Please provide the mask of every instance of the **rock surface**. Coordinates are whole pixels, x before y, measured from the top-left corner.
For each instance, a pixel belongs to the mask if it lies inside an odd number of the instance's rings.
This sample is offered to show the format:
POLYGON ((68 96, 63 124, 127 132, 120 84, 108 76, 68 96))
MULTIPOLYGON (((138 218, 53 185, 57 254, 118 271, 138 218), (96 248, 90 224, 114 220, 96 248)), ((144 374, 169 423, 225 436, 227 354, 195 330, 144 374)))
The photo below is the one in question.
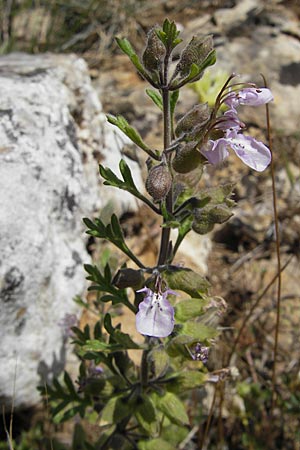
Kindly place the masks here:
MULTIPOLYGON (((64 368, 66 353, 66 323, 79 310, 72 298, 84 291, 86 283, 82 263, 90 260, 85 248, 81 218, 89 215, 113 199, 116 212, 137 207, 130 197, 108 189, 103 193, 98 181, 97 158, 116 171, 125 139, 107 123, 97 96, 91 85, 85 61, 74 56, 12 54, 0 59, 0 193, 0 343, 0 402, 9 404, 15 390, 15 407, 34 405, 40 398, 35 386, 53 375, 58 375, 64 368)), ((135 179, 140 183, 139 166, 129 160, 135 179)))

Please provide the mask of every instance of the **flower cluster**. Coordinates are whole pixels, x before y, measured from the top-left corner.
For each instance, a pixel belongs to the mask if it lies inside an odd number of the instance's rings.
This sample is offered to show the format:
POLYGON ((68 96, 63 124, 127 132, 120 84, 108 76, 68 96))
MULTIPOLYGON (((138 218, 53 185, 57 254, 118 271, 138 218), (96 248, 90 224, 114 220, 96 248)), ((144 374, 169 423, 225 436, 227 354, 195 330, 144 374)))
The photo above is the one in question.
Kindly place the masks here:
POLYGON ((139 306, 139 310, 136 316, 136 328, 141 334, 154 337, 166 337, 170 335, 174 327, 174 309, 167 299, 167 295, 176 295, 178 294, 170 289, 166 289, 163 293, 160 287, 157 292, 153 292, 150 288, 145 287, 136 292, 145 292, 146 296, 139 306))
POLYGON ((271 158, 271 152, 263 143, 249 136, 245 136, 240 132, 245 126, 238 117, 236 106, 242 105, 257 106, 268 103, 274 99, 270 90, 266 88, 247 87, 235 92, 228 91, 223 97, 220 103, 216 102, 216 107, 219 109, 221 103, 224 103, 229 109, 220 117, 216 119, 210 132, 221 131, 224 135, 215 140, 209 138, 199 151, 207 158, 210 164, 217 164, 223 161, 229 154, 228 148, 231 148, 235 153, 246 165, 255 170, 261 172, 270 164, 271 158))

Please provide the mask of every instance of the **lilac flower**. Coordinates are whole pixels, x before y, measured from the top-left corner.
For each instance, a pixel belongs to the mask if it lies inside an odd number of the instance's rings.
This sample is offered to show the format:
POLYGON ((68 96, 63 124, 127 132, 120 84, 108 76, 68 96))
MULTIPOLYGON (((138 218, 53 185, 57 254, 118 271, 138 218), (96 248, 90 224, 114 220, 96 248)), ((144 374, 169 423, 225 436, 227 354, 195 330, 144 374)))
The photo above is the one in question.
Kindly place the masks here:
POLYGON ((174 325, 174 309, 168 301, 166 297, 170 294, 178 295, 173 291, 168 289, 163 292, 160 291, 154 292, 150 289, 146 287, 136 292, 145 292, 146 296, 139 306, 139 310, 136 316, 136 329, 142 334, 154 337, 167 337, 173 331, 174 325))
POLYGON ((232 92, 227 95, 224 103, 231 109, 235 109, 239 105, 259 106, 268 103, 273 100, 273 96, 271 91, 267 88, 258 88, 255 87, 251 88, 244 88, 237 92, 232 92))
POLYGON ((271 161, 271 152, 264 144, 249 136, 245 136, 239 131, 246 126, 238 118, 236 107, 240 105, 258 106, 269 102, 273 100, 273 96, 270 90, 266 88, 252 88, 244 88, 239 91, 230 92, 224 96, 224 102, 229 108, 222 116, 217 118, 212 130, 220 130, 224 132, 224 136, 216 140, 209 139, 202 147, 200 151, 207 159, 212 164, 217 164, 223 161, 229 154, 228 148, 231 148, 242 161, 251 168, 260 172, 266 169, 271 161))
POLYGON ((202 147, 201 152, 211 164, 217 164, 222 162, 229 154, 228 147, 232 149, 239 158, 247 165, 251 168, 259 172, 264 171, 271 161, 271 152, 263 143, 249 136, 245 136, 233 129, 226 132, 226 137, 215 140, 216 141, 209 140, 206 145, 202 147))

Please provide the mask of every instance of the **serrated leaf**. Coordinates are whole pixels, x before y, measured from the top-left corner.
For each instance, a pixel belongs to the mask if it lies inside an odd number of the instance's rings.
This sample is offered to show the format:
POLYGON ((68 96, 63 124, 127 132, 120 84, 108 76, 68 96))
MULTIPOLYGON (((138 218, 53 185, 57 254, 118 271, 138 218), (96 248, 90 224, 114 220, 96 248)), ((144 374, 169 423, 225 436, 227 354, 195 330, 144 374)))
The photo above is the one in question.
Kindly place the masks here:
POLYGON ((180 302, 175 305, 175 314, 176 320, 180 322, 184 322, 190 319, 198 317, 203 311, 204 307, 206 306, 208 302, 206 299, 200 298, 190 298, 192 299, 187 299, 180 302))
POLYGON ((166 392, 163 396, 158 398, 158 407, 170 420, 172 422, 178 425, 189 425, 189 419, 184 405, 178 397, 174 394, 170 392, 166 392))
POLYGON ((146 92, 147 94, 157 107, 162 111, 163 111, 163 103, 161 95, 157 92, 151 89, 146 89, 146 92))
POLYGON ((140 349, 141 347, 140 345, 135 343, 127 333, 124 333, 119 330, 116 329, 113 334, 113 336, 116 342, 120 344, 123 348, 130 349, 140 349))
POLYGON ((167 282, 170 288, 174 290, 180 290, 185 292, 194 298, 201 298, 201 295, 207 293, 208 289, 210 286, 209 282, 203 277, 199 274, 190 269, 185 268, 181 268, 173 266, 167 270, 163 271, 163 275, 167 282))

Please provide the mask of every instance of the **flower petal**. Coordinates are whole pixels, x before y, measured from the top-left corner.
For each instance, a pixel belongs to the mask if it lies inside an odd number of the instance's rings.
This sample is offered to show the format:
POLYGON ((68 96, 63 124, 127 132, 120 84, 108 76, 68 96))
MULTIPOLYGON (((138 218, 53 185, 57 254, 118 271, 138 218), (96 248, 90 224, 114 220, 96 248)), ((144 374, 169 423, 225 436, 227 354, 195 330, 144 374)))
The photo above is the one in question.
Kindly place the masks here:
POLYGON ((200 149, 200 151, 207 159, 211 164, 218 164, 224 161, 224 160, 229 154, 228 150, 226 148, 228 144, 227 139, 223 138, 219 138, 221 139, 215 140, 217 141, 209 140, 205 146, 200 149))
POLYGON ((143 302, 140 303, 139 307, 139 311, 136 316, 136 329, 142 334, 155 337, 165 337, 170 335, 174 327, 174 309, 166 299, 163 294, 157 293, 151 291, 152 295, 147 295, 143 302))
POLYGON ((240 91, 239 91, 237 95, 239 104, 242 105, 258 106, 264 104, 268 103, 273 100, 273 96, 271 91, 267 88, 245 88, 240 91))
POLYGON ((270 164, 271 160, 271 153, 269 149, 262 143, 249 136, 245 136, 233 132, 229 133, 227 138, 227 142, 234 151, 239 158, 248 166, 253 169, 260 172, 266 169, 266 167, 270 164))

